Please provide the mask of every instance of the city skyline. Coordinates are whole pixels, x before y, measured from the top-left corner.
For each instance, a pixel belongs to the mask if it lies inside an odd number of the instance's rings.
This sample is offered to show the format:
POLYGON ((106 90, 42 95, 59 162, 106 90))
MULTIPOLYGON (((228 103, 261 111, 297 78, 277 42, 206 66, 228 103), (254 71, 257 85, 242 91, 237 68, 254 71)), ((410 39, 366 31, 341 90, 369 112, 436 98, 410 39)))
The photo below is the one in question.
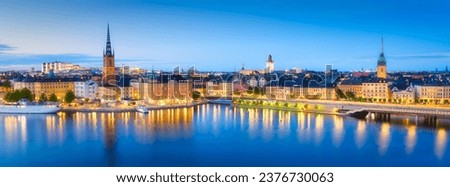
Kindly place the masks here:
POLYGON ((113 47, 117 53, 117 67, 123 64, 133 67, 152 68, 169 70, 177 66, 184 68, 193 66, 202 71, 230 71, 239 70, 244 62, 246 69, 263 69, 268 54, 273 54, 276 70, 283 70, 295 67, 316 70, 324 70, 326 64, 332 64, 334 68, 343 71, 367 69, 375 70, 378 56, 381 50, 380 45, 381 34, 385 39, 385 51, 389 71, 431 71, 437 69, 444 70, 450 60, 450 26, 446 21, 450 16, 444 10, 450 3, 443 1, 417 2, 392 2, 382 1, 370 2, 346 1, 337 3, 328 1, 314 2, 304 1, 293 3, 270 1, 246 1, 242 3, 232 2, 227 3, 196 1, 184 4, 177 1, 156 2, 152 1, 142 1, 138 3, 73 1, 67 2, 49 1, 45 3, 37 2, 8 1, 0 9, 0 22, 5 29, 0 30, 0 61, 4 70, 16 68, 25 69, 31 64, 38 69, 41 63, 55 60, 72 62, 90 67, 101 67, 106 25, 110 24, 113 47))

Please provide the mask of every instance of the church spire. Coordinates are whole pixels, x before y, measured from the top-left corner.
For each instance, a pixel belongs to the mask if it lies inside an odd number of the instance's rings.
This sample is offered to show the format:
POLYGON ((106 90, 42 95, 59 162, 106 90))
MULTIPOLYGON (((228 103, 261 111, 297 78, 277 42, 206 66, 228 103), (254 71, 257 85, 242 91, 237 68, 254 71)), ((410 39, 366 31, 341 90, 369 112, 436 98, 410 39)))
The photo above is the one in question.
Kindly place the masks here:
POLYGON ((384 37, 382 33, 381 42, 381 54, 384 54, 384 37))
POLYGON ((113 54, 111 46, 110 35, 109 23, 108 22, 107 31, 107 37, 106 48, 105 55, 110 56, 114 55, 113 54))

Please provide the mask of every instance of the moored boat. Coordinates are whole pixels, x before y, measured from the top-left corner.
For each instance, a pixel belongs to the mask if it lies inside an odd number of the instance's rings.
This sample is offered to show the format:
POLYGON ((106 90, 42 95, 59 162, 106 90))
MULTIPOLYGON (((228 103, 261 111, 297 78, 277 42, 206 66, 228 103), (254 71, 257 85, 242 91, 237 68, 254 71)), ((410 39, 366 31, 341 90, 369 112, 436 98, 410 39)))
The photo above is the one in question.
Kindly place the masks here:
POLYGON ((57 103, 42 103, 30 102, 26 99, 21 99, 21 100, 14 104, 1 104, 0 107, 0 113, 15 114, 48 114, 57 113, 60 109, 59 104, 57 103))
POLYGON ((140 105, 141 106, 137 106, 136 109, 138 112, 144 113, 148 113, 149 111, 147 107, 140 105))

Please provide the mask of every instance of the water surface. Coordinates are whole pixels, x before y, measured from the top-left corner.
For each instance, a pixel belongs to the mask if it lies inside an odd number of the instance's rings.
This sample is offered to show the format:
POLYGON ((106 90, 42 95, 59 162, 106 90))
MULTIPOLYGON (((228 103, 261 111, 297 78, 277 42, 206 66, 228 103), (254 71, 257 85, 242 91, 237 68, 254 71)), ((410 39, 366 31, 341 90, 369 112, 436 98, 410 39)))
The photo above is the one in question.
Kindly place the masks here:
POLYGON ((395 117, 389 122, 380 122, 368 120, 360 120, 348 117, 264 109, 244 109, 221 105, 208 104, 190 108, 157 110, 144 114, 134 112, 114 113, 91 112, 61 113, 50 115, 12 115, 0 114, 0 166, 450 166, 450 155, 447 143, 449 139, 449 131, 441 125, 431 127, 416 124, 414 117, 395 117))

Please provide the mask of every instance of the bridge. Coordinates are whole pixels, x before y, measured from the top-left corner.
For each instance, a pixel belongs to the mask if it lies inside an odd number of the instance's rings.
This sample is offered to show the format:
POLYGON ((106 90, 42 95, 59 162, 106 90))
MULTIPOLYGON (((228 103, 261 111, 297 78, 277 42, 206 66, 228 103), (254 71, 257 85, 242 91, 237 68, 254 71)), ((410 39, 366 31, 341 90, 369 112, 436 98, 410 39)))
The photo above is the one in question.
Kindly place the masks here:
POLYGON ((391 115, 405 115, 416 116, 417 120, 419 117, 424 119, 425 123, 432 124, 436 124, 438 119, 450 119, 450 107, 443 107, 420 105, 407 105, 393 104, 371 103, 348 102, 346 101, 331 101, 309 100, 304 100, 306 101, 301 101, 302 103, 317 104, 323 105, 327 107, 331 107, 336 108, 342 110, 346 110, 348 115, 364 111, 368 112, 369 115, 373 116, 377 119, 382 120, 390 120, 391 115))

